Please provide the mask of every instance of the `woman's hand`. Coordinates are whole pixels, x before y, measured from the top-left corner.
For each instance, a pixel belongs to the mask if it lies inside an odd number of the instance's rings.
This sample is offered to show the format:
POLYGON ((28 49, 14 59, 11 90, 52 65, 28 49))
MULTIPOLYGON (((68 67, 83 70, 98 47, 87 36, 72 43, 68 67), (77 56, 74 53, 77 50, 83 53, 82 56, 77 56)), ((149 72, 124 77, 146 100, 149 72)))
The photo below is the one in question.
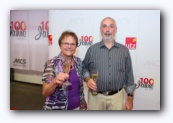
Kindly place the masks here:
POLYGON ((56 77, 55 76, 54 83, 55 83, 59 86, 62 86, 63 82, 65 82, 65 79, 66 81, 69 77, 69 74, 65 73, 59 72, 56 77))

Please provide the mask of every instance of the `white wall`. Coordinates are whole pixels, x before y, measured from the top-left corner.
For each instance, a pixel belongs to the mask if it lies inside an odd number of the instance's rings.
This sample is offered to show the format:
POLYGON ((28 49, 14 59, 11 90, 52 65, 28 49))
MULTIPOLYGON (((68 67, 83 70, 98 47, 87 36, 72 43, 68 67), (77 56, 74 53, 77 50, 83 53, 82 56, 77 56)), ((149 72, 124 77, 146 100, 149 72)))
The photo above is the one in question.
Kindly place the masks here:
POLYGON ((42 72, 30 71, 24 70, 14 69, 14 80, 17 81, 25 82, 29 83, 38 84, 42 84, 42 72))

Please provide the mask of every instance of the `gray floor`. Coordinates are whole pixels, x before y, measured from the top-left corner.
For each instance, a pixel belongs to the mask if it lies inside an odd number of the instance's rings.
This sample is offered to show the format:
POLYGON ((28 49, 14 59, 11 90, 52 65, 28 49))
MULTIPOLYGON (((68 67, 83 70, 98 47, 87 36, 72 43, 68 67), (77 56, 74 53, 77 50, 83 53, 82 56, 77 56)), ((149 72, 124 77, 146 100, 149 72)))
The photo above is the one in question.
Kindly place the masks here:
POLYGON ((24 82, 20 82, 12 81, 10 83, 10 106, 11 110, 15 109, 16 110, 42 110, 42 107, 44 103, 45 98, 43 97, 41 93, 42 89, 42 85, 34 84, 24 82))

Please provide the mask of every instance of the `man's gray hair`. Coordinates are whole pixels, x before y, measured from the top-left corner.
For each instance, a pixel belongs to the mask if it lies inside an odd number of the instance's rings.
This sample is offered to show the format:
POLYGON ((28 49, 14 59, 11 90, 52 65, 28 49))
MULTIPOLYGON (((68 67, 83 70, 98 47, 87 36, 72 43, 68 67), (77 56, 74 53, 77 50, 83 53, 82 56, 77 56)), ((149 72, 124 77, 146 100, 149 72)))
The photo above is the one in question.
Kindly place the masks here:
POLYGON ((100 24, 100 29, 102 25, 102 22, 106 19, 110 19, 114 21, 115 27, 117 27, 116 22, 113 18, 109 17, 107 17, 103 19, 100 24))

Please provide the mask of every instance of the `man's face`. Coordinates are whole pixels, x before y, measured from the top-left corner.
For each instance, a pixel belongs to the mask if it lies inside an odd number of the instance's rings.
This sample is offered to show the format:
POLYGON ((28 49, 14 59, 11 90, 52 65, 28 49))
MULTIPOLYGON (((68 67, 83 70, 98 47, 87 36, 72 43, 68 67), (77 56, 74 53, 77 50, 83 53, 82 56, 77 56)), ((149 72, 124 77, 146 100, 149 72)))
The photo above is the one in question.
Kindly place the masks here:
POLYGON ((108 42, 113 40, 115 35, 117 31, 117 28, 114 21, 112 19, 108 18, 107 18, 102 21, 100 30, 103 40, 103 41, 107 41, 108 42))

